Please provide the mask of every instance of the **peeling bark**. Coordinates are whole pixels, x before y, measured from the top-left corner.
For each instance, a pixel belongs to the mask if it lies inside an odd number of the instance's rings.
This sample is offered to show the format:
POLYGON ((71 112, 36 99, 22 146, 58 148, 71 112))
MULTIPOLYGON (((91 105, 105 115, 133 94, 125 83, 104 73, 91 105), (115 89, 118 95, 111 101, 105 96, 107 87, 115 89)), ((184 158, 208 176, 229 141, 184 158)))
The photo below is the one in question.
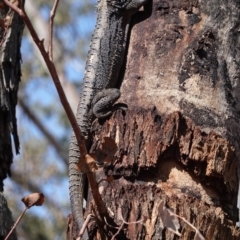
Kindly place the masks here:
MULTIPOLYGON (((235 225, 239 220, 237 200, 239 181, 238 173, 240 152, 240 124, 239 120, 240 106, 239 92, 240 80, 240 32, 240 2, 236 0, 223 0, 217 1, 153 0, 145 7, 145 11, 137 14, 132 28, 126 64, 125 74, 120 88, 122 93, 120 101, 128 105, 128 111, 116 111, 106 122, 95 122, 92 129, 93 141, 91 152, 95 151, 106 136, 111 137, 119 147, 112 162, 105 166, 104 173, 114 179, 111 184, 101 183, 100 188, 104 199, 116 223, 120 225, 118 208, 122 208, 123 218, 127 221, 136 221, 143 218, 144 224, 126 225, 115 239, 194 239, 194 231, 180 221, 182 234, 180 238, 167 230, 160 228, 158 208, 161 200, 170 208, 193 224, 207 239, 240 239, 240 231, 235 225)), ((91 224, 90 228, 96 239, 99 239, 96 226, 91 224)), ((99 177, 104 175, 101 170, 99 177)), ((86 214, 90 212, 88 207, 86 214)))
MULTIPOLYGON (((151 214, 157 214, 158 210, 154 208, 154 204, 160 204, 160 200, 164 200, 170 208, 174 208, 177 213, 187 219, 209 239, 236 239, 240 237, 240 233, 235 226, 238 217, 237 202, 238 178, 236 173, 237 161, 235 149, 228 140, 213 131, 206 133, 196 126, 190 118, 182 116, 180 112, 174 112, 170 115, 160 116, 155 108, 148 110, 141 109, 130 110, 126 112, 118 111, 107 121, 102 126, 97 123, 93 126, 94 136, 94 142, 91 151, 95 151, 99 148, 105 136, 111 137, 116 142, 118 149, 114 161, 105 167, 106 175, 113 176, 115 180, 109 185, 103 184, 103 195, 108 208, 118 217, 117 207, 123 207, 127 204, 127 209, 123 214, 126 221, 136 221, 142 218, 149 221, 150 227, 156 236, 142 226, 128 229, 131 236, 140 236, 131 239, 159 239, 159 235, 167 233, 162 229, 159 233, 159 227, 153 225, 151 214), (223 223, 225 227, 226 238, 215 238, 216 233, 222 237, 223 223), (192 212, 192 208, 198 210, 191 216, 182 213, 186 211, 192 212), (144 205, 148 205, 150 210, 156 213, 147 214, 144 205), (123 191, 126 199, 116 196, 123 191), (208 220, 203 221, 205 211, 208 215, 208 220), (232 233, 229 229, 234 232, 237 238, 230 238, 232 233), (130 218, 131 215, 138 216, 136 219, 130 218), (191 202, 191 206, 187 204, 186 199, 191 202), (224 222, 220 221, 223 215, 224 222), (171 202, 168 198, 176 200, 171 202), (132 189, 129 193, 127 189, 132 189), (144 234, 139 235, 144 230, 144 234)), ((183 239, 191 239, 192 228, 186 228, 183 233, 183 239)), ((165 236, 172 240, 174 235, 169 233, 173 237, 165 236)))
MULTIPOLYGON (((190 220, 193 225, 198 228, 201 233, 203 233, 206 239, 239 239, 240 233, 233 225, 232 221, 228 219, 227 214, 219 207, 214 207, 196 198, 187 195, 177 190, 172 190, 172 186, 167 186, 167 183, 163 188, 163 184, 143 184, 137 181, 133 183, 122 179, 112 181, 111 187, 105 189, 103 195, 109 209, 115 213, 115 220, 120 226, 122 221, 118 213, 120 208, 125 221, 133 222, 144 218, 144 224, 133 224, 124 226, 126 234, 125 237, 120 237, 117 239, 176 239, 173 233, 167 230, 161 228, 159 213, 159 206, 162 199, 164 199, 167 206, 171 208, 186 219, 190 220)), ((194 239, 194 231, 184 223, 180 221, 182 227, 181 231, 182 235, 181 239, 194 239)))

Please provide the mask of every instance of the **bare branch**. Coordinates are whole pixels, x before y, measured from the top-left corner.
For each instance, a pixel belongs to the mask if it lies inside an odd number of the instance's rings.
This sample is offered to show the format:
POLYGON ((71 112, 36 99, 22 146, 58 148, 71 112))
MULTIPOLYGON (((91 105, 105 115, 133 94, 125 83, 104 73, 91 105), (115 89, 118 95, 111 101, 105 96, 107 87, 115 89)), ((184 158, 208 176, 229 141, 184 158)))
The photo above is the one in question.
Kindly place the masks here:
POLYGON ((122 223, 118 230, 113 236, 111 239, 112 240, 114 240, 117 235, 119 234, 123 227, 125 223, 123 221, 122 223))
MULTIPOLYGON (((53 35, 52 43, 54 47, 54 55, 55 65, 57 69, 59 78, 60 80, 71 107, 75 114, 78 104, 79 98, 79 94, 76 87, 69 81, 68 81, 65 71, 64 73, 64 68, 63 64, 69 57, 64 50, 64 47, 60 41, 53 35)), ((36 30, 37 29, 41 29, 41 32, 37 34, 43 37, 48 44, 49 42, 49 31, 48 22, 41 17, 40 13, 39 9, 38 11, 39 6, 36 1, 26 1, 24 6, 25 8, 26 13, 27 12, 30 19, 36 30)), ((42 59, 41 54, 40 52, 34 44, 34 53, 39 59, 42 64, 44 71, 48 72, 48 70, 43 58, 42 59)), ((32 40, 31 36, 28 31, 27 36, 30 42, 32 40)), ((46 45, 45 43, 45 47, 47 47, 46 45)))
MULTIPOLYGON (((122 222, 118 230, 113 236, 111 239, 112 240, 116 239, 115 238, 120 232, 123 228, 124 224, 130 225, 131 224, 136 224, 141 223, 142 225, 143 220, 144 219, 142 219, 138 221, 130 222, 126 222, 123 218, 122 214, 122 210, 120 207, 118 210, 118 214, 119 214, 122 221, 122 222)), ((106 219, 105 220, 106 222, 106 219)))
MULTIPOLYGON (((197 239, 201 240, 205 240, 205 239, 198 229, 188 221, 184 218, 179 215, 172 213, 170 214, 179 218, 187 224, 192 228, 195 230, 197 237, 197 239)), ((194 239, 196 239, 195 237, 194 239)))
POLYGON ((143 219, 137 220, 139 221, 130 222, 126 222, 123 218, 122 214, 122 210, 120 207, 118 212, 124 224, 130 225, 131 224, 136 224, 141 223, 142 225, 143 219))
POLYGON ((53 7, 50 14, 49 32, 49 40, 48 51, 50 60, 53 60, 53 48, 52 44, 53 36, 53 29, 54 19, 56 12, 57 7, 59 2, 59 0, 55 0, 53 7))
POLYGON ((17 226, 20 221, 28 208, 29 207, 26 207, 15 223, 12 228, 8 234, 5 238, 4 240, 8 240, 10 236, 14 230, 17 226))
POLYGON ((86 230, 88 224, 92 217, 95 217, 91 214, 89 214, 84 222, 80 231, 79 234, 78 238, 75 240, 80 240, 83 235, 85 230, 86 230))

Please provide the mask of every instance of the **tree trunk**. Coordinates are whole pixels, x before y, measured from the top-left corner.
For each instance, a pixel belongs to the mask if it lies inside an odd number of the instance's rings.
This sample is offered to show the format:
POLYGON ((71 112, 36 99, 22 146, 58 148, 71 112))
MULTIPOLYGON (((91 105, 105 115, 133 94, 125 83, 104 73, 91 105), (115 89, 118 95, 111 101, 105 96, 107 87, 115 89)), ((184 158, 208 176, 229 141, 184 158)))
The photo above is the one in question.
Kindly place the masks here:
MULTIPOLYGON (((166 207, 187 220, 207 239, 240 239, 240 232, 235 225, 239 220, 237 205, 237 198, 239 182, 237 171, 239 167, 240 147, 239 143, 240 129, 239 118, 240 114, 240 73, 239 69, 240 63, 240 2, 236 0, 173 0, 169 1, 153 0, 148 3, 143 12, 137 13, 133 24, 126 63, 125 75, 120 88, 122 93, 120 101, 128 105, 128 111, 119 110, 103 123, 95 122, 92 129, 93 137, 92 152, 99 148, 105 136, 111 137, 116 142, 118 149, 113 161, 104 168, 105 175, 112 175, 114 180, 109 184, 104 182, 100 184, 102 196, 116 223, 120 226, 122 222, 121 213, 124 221, 131 222, 142 220, 142 224, 126 224, 115 239, 194 239, 195 231, 180 219, 181 237, 176 237, 169 229, 164 228, 161 213, 161 204, 164 203, 166 207)), ((95 226, 90 224, 90 230, 96 239, 100 239, 95 226)), ((91 212, 89 203, 86 213, 91 212)))
MULTIPOLYGON (((17 102, 17 93, 21 75, 20 65, 21 59, 20 48, 22 35, 24 24, 20 17, 7 7, 1 3, 0 14, 0 19, 1 23, 0 30, 0 99, 0 239, 4 238, 10 230, 13 224, 11 213, 7 206, 7 203, 2 193, 3 189, 3 180, 9 175, 10 177, 10 167, 13 157, 11 139, 11 134, 12 134, 14 142, 16 153, 19 153, 19 143, 17 131, 17 125, 15 113, 15 109, 17 102)), ((17 239, 16 235, 14 232, 10 239, 12 240, 17 239)), ((19 4, 20 1, 14 1, 15 4, 19 4)))

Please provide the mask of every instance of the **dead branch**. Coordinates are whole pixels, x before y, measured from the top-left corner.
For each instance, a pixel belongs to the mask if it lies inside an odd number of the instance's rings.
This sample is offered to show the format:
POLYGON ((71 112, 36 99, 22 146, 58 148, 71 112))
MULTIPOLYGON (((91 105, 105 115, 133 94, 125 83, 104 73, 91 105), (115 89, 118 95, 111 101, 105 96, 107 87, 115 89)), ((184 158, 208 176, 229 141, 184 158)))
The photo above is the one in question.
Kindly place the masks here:
POLYGON ((59 2, 59 0, 55 0, 53 7, 50 14, 49 32, 49 41, 48 50, 50 59, 53 60, 53 46, 52 44, 53 40, 52 42, 53 38, 53 29, 54 19, 56 12, 57 7, 59 2))
POLYGON ((122 210, 120 207, 118 210, 118 213, 122 221, 122 222, 117 232, 115 233, 111 239, 112 240, 114 240, 117 235, 119 234, 122 229, 124 225, 125 224, 129 225, 132 224, 136 224, 141 223, 142 225, 143 220, 144 219, 142 219, 138 221, 130 222, 126 222, 123 218, 122 214, 122 210))
POLYGON ((84 233, 84 232, 86 229, 89 222, 93 216, 92 214, 89 214, 84 222, 80 231, 79 232, 79 237, 75 240, 80 240, 82 236, 84 233))

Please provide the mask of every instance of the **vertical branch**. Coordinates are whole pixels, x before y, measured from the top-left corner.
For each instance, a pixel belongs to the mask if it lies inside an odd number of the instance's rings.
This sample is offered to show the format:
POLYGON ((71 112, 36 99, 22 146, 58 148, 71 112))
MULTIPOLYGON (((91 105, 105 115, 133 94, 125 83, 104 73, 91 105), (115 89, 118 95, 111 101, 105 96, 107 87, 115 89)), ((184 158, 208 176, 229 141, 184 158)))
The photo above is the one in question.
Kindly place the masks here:
POLYGON ((53 48, 52 44, 53 34, 53 29, 54 19, 56 12, 57 7, 59 2, 59 0, 55 0, 53 7, 50 14, 49 32, 49 42, 48 49, 49 57, 52 62, 53 58, 53 48))

